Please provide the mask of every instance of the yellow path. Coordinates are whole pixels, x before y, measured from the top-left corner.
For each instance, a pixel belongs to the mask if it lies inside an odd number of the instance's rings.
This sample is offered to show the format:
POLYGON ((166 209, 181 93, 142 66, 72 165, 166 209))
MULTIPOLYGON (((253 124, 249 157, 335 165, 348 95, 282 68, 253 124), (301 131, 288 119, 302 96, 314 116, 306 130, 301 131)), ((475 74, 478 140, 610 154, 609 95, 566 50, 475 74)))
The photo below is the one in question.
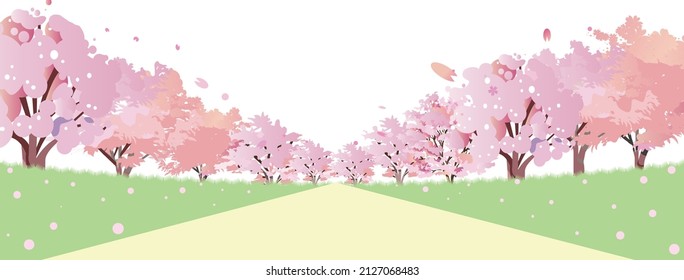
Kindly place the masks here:
POLYGON ((540 259, 621 259, 621 257, 436 209, 342 185, 331 185, 319 188, 138 235, 59 256, 54 259, 298 259, 540 259))

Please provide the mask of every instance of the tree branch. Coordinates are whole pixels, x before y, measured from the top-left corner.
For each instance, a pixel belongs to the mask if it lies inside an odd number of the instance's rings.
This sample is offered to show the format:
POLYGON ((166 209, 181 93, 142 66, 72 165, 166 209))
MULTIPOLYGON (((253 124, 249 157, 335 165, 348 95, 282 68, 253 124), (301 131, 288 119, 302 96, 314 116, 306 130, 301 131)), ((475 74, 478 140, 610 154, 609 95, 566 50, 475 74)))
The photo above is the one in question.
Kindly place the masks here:
POLYGON ((40 158, 46 157, 48 152, 57 144, 57 140, 55 139, 54 139, 50 141, 45 147, 38 155, 39 159, 40 158))
POLYGON ((31 115, 28 103, 26 99, 26 97, 21 97, 20 100, 22 107, 26 116, 31 117, 31 115))
POLYGON ((587 124, 587 122, 584 122, 576 129, 575 136, 578 136, 586 126, 587 124))
POLYGON ((46 90, 41 99, 41 102, 45 101, 47 98, 54 81, 58 74, 58 72, 54 67, 47 82, 47 86, 46 90))
POLYGON ((97 150, 101 152, 100 153, 106 157, 112 164, 116 165, 116 160, 107 153, 104 149, 100 148, 97 150))
POLYGON ((510 123, 506 123, 506 128, 508 132, 510 137, 514 137, 513 131, 511 126, 510 123))
POLYGON ((634 145, 632 139, 631 141, 631 137, 629 137, 629 138, 624 135, 622 135, 621 138, 631 145, 633 146, 634 145))
POLYGON ((526 112, 526 116, 522 123, 523 126, 527 124, 527 122, 529 119, 531 111, 533 108, 535 104, 534 100, 531 100, 530 103, 527 108, 526 112))
POLYGON ((122 148, 121 153, 122 154, 123 154, 130 148, 131 144, 132 143, 128 143, 122 148))

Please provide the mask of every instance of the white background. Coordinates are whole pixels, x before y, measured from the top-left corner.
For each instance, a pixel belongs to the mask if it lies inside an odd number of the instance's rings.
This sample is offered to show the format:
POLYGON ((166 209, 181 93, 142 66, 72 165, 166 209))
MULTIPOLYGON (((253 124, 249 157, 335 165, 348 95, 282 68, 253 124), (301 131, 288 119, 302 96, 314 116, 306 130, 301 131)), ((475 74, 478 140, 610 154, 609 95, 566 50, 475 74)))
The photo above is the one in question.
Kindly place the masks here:
MULTIPOLYGON (((684 35, 684 27, 681 23, 681 11, 675 1, 620 2, 570 1, 563 3, 555 1, 383 1, 233 1, 222 3, 206 0, 180 1, 79 1, 55 0, 50 7, 44 1, 2 0, 0 14, 7 15, 17 8, 39 8, 44 15, 59 14, 82 27, 86 35, 101 53, 123 57, 137 66, 150 69, 156 60, 179 70, 189 93, 203 98, 208 107, 226 110, 235 105, 246 118, 264 111, 274 119, 280 119, 286 127, 320 143, 329 150, 336 151, 345 143, 358 140, 381 119, 392 115, 403 117, 403 112, 414 107, 425 94, 437 91, 444 95, 445 86, 458 85, 443 80, 432 72, 429 64, 438 61, 455 68, 459 76, 463 69, 492 61, 503 53, 529 55, 548 47, 559 54, 569 51, 569 40, 591 41, 586 27, 613 31, 629 15, 639 15, 648 31, 668 28, 672 34, 684 35), (207 80, 210 88, 202 89, 193 84, 197 76, 207 80), (543 42, 542 31, 548 27, 553 35, 550 42, 543 42), (228 102, 221 99, 223 92, 230 95, 228 102)), ((587 170, 629 168, 632 164, 630 147, 621 141, 587 155, 587 170)), ((109 172, 113 169, 102 156, 90 157, 78 149, 65 157, 54 150, 48 157, 48 167, 87 169, 109 172)), ((646 165, 681 161, 684 157, 684 147, 677 145, 651 151, 646 165)), ((562 160, 549 162, 543 167, 529 166, 528 175, 569 173, 572 167, 569 153, 562 160)), ((14 141, 0 150, 0 160, 19 163, 19 146, 14 141)), ((163 175, 151 161, 134 171, 133 175, 163 175)), ((505 164, 500 158, 496 166, 481 177, 503 177, 505 164)), ((239 178, 224 174, 213 178, 239 178)))
MULTIPOLYGON (((225 109, 236 105, 245 117, 264 112, 280 120, 290 129, 319 142, 328 149, 337 150, 345 143, 356 140, 382 118, 400 114, 414 106, 427 93, 442 91, 449 84, 431 72, 430 63, 437 61, 451 66, 460 74, 464 68, 492 61, 505 52, 529 55, 547 47, 559 53, 568 52, 568 42, 574 39, 587 40, 587 26, 613 31, 629 15, 640 15, 647 30, 667 28, 674 34, 684 34, 680 9, 676 1, 603 2, 597 1, 498 1, 300 1, 234 1, 222 3, 206 0, 180 1, 78 1, 56 0, 49 8, 44 1, 4 0, 0 3, 0 14, 7 15, 16 8, 38 8, 45 14, 60 14, 83 27, 86 34, 102 53, 124 57, 135 64, 149 69, 157 60, 178 70, 184 78, 186 88, 192 95, 201 96, 209 107, 225 109), (199 89, 193 82, 197 76, 209 81, 209 89, 199 89), (552 42, 546 43, 541 39, 544 28, 552 30, 552 42), (228 103, 220 99, 223 92, 230 94, 228 103), (134 36, 140 36, 140 42, 133 42, 134 36)), ((134 262, 43 262, 39 270, 34 262, 2 263, 2 274, 11 274, 13 279, 60 278, 68 275, 74 279, 121 279, 135 275, 142 278, 211 279, 264 279, 262 272, 271 265, 319 265, 321 262, 183 262, 178 264, 134 262)), ((537 263, 533 262, 480 262, 466 263, 414 262, 424 268, 424 279, 445 279, 445 275, 456 276, 477 276, 481 278, 576 279, 591 275, 595 278, 645 278, 682 275, 680 263, 574 262, 537 263)), ((587 167, 590 172, 600 167, 629 168, 632 163, 629 147, 622 142, 588 154, 587 167)), ((72 168, 112 172, 104 158, 82 155, 77 151, 65 157, 54 151, 48 158, 48 167, 63 167, 66 162, 72 168)), ((648 163, 679 162, 684 156, 682 145, 660 148, 649 154, 648 163)), ((571 171, 571 163, 568 155, 562 160, 548 163, 543 169, 531 165, 527 174, 562 173, 571 171)), ((19 146, 13 142, 0 150, 0 160, 19 163, 19 146)), ((134 175, 162 175, 152 162, 134 171, 134 175)), ((505 173, 502 161, 484 177, 502 177, 505 173)), ((351 264, 346 262, 323 262, 327 267, 351 264)), ((373 265, 377 262, 354 262, 359 265, 373 265)), ((331 277, 331 279, 353 279, 357 277, 331 277)), ((381 262, 392 266, 397 262, 381 262)))

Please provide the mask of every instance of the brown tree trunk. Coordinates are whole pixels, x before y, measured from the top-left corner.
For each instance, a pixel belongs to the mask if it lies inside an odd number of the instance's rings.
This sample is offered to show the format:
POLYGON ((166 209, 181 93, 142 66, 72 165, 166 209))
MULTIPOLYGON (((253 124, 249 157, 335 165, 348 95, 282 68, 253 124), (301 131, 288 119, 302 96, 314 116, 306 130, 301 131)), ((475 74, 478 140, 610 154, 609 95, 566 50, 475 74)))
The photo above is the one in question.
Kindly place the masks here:
POLYGON ((576 175, 584 174, 585 172, 585 159, 589 146, 585 145, 581 145, 581 146, 574 145, 573 148, 573 174, 576 175))
POLYGON ((122 175, 126 177, 130 177, 130 175, 132 171, 133 167, 126 167, 125 169, 124 167, 123 173, 122 175))
POLYGON ((394 171, 394 175, 396 183, 396 184, 401 185, 403 185, 403 180, 404 178, 402 174, 402 170, 401 169, 394 171))
POLYGON ((645 165, 645 160, 649 151, 647 150, 641 150, 640 152, 638 148, 634 148, 633 151, 634 163, 634 167, 640 169, 644 169, 645 165))
POLYGON ((526 169, 527 167, 534 157, 535 156, 531 156, 526 159, 524 159, 525 154, 521 154, 514 152, 510 155, 500 150, 500 154, 506 159, 507 165, 507 174, 509 179, 524 179, 526 176, 526 169))
POLYGON ((15 134, 11 137, 16 140, 20 144, 22 151, 22 162, 24 166, 29 167, 36 167, 42 169, 46 168, 46 159, 47 155, 52 148, 56 145, 56 140, 53 140, 43 147, 44 140, 42 137, 39 141, 35 136, 31 135, 29 136, 28 141, 26 139, 22 138, 15 134))

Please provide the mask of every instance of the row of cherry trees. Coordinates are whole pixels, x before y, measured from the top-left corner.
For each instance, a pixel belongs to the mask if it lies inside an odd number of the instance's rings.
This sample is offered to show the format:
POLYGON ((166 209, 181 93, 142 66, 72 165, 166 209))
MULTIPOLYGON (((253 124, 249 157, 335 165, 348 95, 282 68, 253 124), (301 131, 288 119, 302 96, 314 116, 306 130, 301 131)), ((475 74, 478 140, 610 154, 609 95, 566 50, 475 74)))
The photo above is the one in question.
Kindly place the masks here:
POLYGON ((81 28, 59 16, 41 17, 17 10, 0 24, 0 114, 0 148, 13 139, 20 144, 24 166, 45 168, 47 155, 54 149, 65 154, 82 145, 87 153, 110 162, 118 175, 129 176, 134 168, 146 161, 154 161, 170 176, 193 171, 201 181, 220 171, 249 172, 260 182, 274 183, 304 180, 317 184, 332 177, 341 177, 354 184, 369 182, 376 166, 382 167, 383 175, 401 184, 409 177, 443 176, 449 183, 468 174, 485 172, 500 157, 506 160, 508 178, 524 178, 529 163, 540 166, 567 153, 572 153, 574 174, 584 173, 586 151, 611 142, 624 141, 630 145, 635 167, 643 169, 648 153, 684 133, 684 95, 680 94, 684 81, 684 42, 664 30, 647 34, 638 18, 631 17, 613 33, 593 30, 593 39, 604 44, 604 49, 593 52, 580 41, 572 41, 570 54, 559 56, 546 49, 524 61, 521 56, 503 55, 496 60, 463 70, 464 85, 447 88, 446 95, 428 94, 400 119, 392 117, 383 120, 360 139, 333 153, 287 129, 264 114, 244 119, 236 108, 225 111, 207 110, 199 98, 188 96, 178 72, 157 62, 152 69, 136 68, 124 59, 102 56, 85 38, 81 28))

